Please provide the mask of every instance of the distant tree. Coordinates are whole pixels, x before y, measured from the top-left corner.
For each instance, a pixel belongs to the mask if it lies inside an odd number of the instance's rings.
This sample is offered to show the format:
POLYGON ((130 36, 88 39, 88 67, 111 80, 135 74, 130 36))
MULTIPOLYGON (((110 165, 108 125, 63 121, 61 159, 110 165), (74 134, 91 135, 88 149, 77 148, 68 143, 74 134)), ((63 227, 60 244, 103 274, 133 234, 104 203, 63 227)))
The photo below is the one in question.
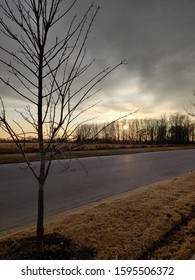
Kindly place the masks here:
POLYGON ((77 143, 78 141, 79 143, 78 138, 80 139, 80 143, 84 143, 88 140, 92 138, 91 132, 92 124, 83 124, 81 125, 77 128, 77 129, 75 133, 76 133, 77 137, 77 143))
MULTIPOLYGON (((193 119, 195 116, 195 90, 193 90, 193 100, 190 101, 190 105, 189 105, 187 110, 186 110, 189 116, 191 116, 193 119)), ((190 130, 189 128, 190 132, 191 140, 193 143, 195 140, 195 126, 194 122, 190 124, 190 130)))
POLYGON ((168 139, 167 140, 168 125, 168 121, 166 116, 164 115, 165 116, 160 116, 162 117, 158 120, 157 121, 157 142, 163 144, 165 144, 166 143, 168 139))
POLYGON ((26 161, 28 168, 31 170, 39 185, 38 194, 37 239, 37 248, 40 253, 43 249, 44 223, 44 186, 50 170, 52 160, 65 149, 64 143, 70 140, 77 128, 81 125, 80 116, 97 104, 87 105, 87 101, 99 91, 95 87, 115 69, 124 64, 124 60, 112 68, 108 67, 97 73, 91 76, 92 71, 88 71, 95 61, 86 62, 86 42, 91 29, 97 14, 100 8, 96 7, 92 4, 78 20, 76 15, 70 20, 71 12, 77 1, 73 0, 68 7, 67 1, 57 0, 11 0, 13 1, 4 0, 4 4, 0 4, 0 7, 5 17, 0 19, 1 32, 10 42, 9 48, 6 46, 0 46, 2 52, 0 62, 9 69, 9 75, 16 78, 17 83, 13 82, 8 78, 0 77, 0 80, 6 85, 27 104, 23 111, 17 111, 20 116, 31 128, 28 132, 18 121, 14 121, 20 131, 19 133, 10 122, 7 116, 5 104, 1 97, 1 109, 0 124, 2 129, 7 132, 20 150, 26 161), (33 166, 25 152, 24 143, 27 138, 32 132, 38 141, 40 159, 38 172, 33 166), (57 32, 58 24, 62 20, 65 25, 65 17, 70 23, 64 27, 65 34, 61 39, 59 34, 54 35, 54 31, 57 32), (85 75, 90 75, 88 79, 80 79, 85 75), (77 85, 83 81, 85 81, 81 86, 77 85), (12 60, 3 59, 5 56, 12 60), (17 29, 18 34, 15 33, 17 29))
POLYGON ((174 113, 176 114, 171 115, 169 120, 170 128, 169 127, 170 138, 171 142, 177 144, 184 144, 189 142, 190 124, 189 117, 185 115, 178 113, 174 113))
POLYGON ((191 100, 189 105, 187 109, 186 110, 188 115, 194 117, 195 117, 195 88, 193 91, 193 100, 191 100))

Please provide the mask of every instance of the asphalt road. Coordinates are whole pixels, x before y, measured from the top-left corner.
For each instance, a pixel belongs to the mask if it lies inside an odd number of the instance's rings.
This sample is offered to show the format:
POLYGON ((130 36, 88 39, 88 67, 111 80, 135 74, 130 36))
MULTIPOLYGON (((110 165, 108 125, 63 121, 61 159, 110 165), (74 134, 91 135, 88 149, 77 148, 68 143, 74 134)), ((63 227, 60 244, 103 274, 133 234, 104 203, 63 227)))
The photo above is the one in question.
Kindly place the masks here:
MULTIPOLYGON (((81 164, 75 160, 62 162, 67 166, 64 169, 57 161, 53 161, 51 170, 45 186, 45 217, 47 218, 73 208, 114 195, 132 190, 136 188, 190 171, 195 169, 195 150, 185 150, 181 151, 175 151, 159 152, 112 156, 87 158, 80 159, 81 164)), ((37 182, 29 170, 25 170, 25 164, 8 164, 6 165, 0 165, 0 234, 5 234, 5 232, 16 229, 29 224, 35 223, 37 214, 37 182)), ((38 163, 34 163, 35 169, 38 163)))

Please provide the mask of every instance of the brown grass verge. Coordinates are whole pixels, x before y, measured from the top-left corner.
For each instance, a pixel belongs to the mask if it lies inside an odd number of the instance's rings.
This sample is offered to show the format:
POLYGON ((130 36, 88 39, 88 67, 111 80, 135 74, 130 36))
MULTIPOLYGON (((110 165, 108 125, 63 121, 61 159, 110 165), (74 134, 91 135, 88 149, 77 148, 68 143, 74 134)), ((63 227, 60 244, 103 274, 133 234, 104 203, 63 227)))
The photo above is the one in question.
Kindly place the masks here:
MULTIPOLYGON (((195 173, 190 173, 185 175, 161 182, 109 199, 102 201, 97 205, 82 209, 72 214, 65 213, 62 217, 51 222, 46 225, 45 250, 44 254, 39 258, 62 259, 170 259, 190 259, 195 252, 195 173)), ((33 251, 34 241, 34 230, 27 230, 0 239, 0 259, 6 259, 37 258, 37 256, 28 253, 33 251)))

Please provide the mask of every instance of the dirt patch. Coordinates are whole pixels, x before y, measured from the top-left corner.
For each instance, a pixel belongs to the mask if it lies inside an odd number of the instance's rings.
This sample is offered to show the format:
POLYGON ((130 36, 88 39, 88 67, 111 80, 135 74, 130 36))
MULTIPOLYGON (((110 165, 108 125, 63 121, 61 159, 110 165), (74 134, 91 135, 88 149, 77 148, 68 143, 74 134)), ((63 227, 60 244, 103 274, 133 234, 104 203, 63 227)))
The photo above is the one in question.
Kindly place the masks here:
POLYGON ((9 239, 5 241, 0 244, 0 259, 15 260, 26 260, 24 259, 32 260, 36 260, 40 259, 45 260, 75 260, 73 259, 88 260, 93 259, 95 255, 95 250, 91 249, 84 246, 82 247, 75 243, 73 241, 62 236, 58 233, 55 232, 50 234, 46 234, 44 238, 44 249, 43 253, 38 253, 35 248, 36 248, 36 240, 35 236, 32 236, 14 240, 9 239))
POLYGON ((0 259, 105 259, 190 259, 195 252, 195 173, 189 173, 189 174, 148 186, 121 196, 102 201, 97 205, 69 214, 64 214, 61 218, 49 223, 45 226, 46 233, 44 241, 44 254, 40 256, 36 254, 35 247, 35 229, 19 232, 0 239, 0 259))

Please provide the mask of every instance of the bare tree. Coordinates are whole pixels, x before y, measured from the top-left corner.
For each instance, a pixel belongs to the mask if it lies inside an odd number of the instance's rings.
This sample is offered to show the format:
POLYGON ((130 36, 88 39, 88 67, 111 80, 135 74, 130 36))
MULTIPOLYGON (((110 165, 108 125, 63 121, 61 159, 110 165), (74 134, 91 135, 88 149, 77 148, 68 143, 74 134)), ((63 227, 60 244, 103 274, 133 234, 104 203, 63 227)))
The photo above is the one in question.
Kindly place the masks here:
POLYGON ((95 60, 86 62, 86 42, 95 19, 100 7, 95 7, 93 3, 79 19, 75 16, 71 16, 74 7, 78 1, 74 0, 67 7, 67 1, 57 0, 14 0, 12 1, 4 0, 4 4, 0 4, 4 17, 0 19, 1 32, 5 35, 6 40, 13 42, 17 49, 12 50, 0 45, 2 53, 0 62, 9 69, 9 78, 0 77, 0 80, 10 88, 21 99, 26 102, 26 106, 23 111, 17 110, 18 113, 30 128, 27 132, 20 123, 15 121, 18 129, 14 129, 7 116, 5 101, 1 100, 1 109, 0 124, 2 129, 8 133, 21 152, 24 157, 28 167, 32 172, 39 184, 38 197, 37 238, 37 250, 43 251, 44 222, 44 186, 50 169, 51 163, 58 153, 63 152, 66 146, 64 144, 73 136, 76 129, 82 122, 79 117, 97 104, 88 105, 88 100, 100 90, 95 87, 114 70, 125 62, 123 60, 113 67, 108 67, 86 79, 86 75, 93 73, 90 69, 95 60), (40 160, 39 165, 39 170, 36 171, 25 152, 24 145, 25 140, 31 133, 33 133, 38 140, 40 160), (57 29, 58 23, 67 18, 69 24, 65 26, 66 33, 62 38, 53 35, 57 29), (10 81, 10 77, 15 77, 14 82, 10 81), (81 84, 81 77, 83 77, 84 83, 81 84), (6 59, 10 56, 10 60, 6 59))

